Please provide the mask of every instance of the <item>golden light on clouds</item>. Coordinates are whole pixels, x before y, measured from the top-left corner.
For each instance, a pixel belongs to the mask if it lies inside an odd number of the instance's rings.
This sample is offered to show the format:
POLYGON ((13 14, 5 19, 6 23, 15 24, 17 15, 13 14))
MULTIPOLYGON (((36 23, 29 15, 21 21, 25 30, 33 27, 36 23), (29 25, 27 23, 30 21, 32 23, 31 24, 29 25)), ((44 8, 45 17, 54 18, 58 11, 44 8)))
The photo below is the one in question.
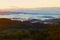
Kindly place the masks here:
POLYGON ((60 7, 60 0, 0 0, 0 9, 7 9, 14 8, 12 9, 19 8, 35 8, 48 7, 60 7))

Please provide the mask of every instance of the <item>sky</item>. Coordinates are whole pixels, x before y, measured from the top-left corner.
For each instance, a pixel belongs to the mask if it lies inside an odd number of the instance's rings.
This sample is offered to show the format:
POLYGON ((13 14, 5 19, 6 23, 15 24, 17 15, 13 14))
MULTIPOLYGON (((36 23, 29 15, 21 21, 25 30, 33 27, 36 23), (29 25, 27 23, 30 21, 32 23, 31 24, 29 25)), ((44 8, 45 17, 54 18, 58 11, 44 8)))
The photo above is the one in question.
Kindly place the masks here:
POLYGON ((36 8, 49 7, 60 7, 60 0, 0 0, 0 9, 13 9, 26 8, 36 8))

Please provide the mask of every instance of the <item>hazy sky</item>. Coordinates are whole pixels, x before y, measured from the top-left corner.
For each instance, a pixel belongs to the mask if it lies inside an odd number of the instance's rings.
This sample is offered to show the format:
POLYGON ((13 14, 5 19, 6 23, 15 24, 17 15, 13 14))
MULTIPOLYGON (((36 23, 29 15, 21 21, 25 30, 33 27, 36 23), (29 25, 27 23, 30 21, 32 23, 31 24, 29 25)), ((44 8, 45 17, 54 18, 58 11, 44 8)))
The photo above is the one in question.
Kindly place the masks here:
POLYGON ((0 0, 0 9, 7 9, 11 8, 15 9, 16 8, 35 8, 48 7, 60 7, 60 0, 0 0))

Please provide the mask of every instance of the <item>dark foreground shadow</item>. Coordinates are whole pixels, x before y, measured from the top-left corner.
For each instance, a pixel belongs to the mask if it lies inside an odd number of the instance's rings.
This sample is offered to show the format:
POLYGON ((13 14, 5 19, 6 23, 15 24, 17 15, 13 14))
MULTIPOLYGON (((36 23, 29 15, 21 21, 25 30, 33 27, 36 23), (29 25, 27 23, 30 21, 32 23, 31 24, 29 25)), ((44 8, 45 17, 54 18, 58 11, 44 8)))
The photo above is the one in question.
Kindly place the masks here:
POLYGON ((32 23, 29 21, 25 21, 21 22, 21 21, 12 20, 4 18, 1 18, 0 21, 0 40, 60 40, 60 23, 56 24, 44 24, 37 22, 39 23, 32 23))

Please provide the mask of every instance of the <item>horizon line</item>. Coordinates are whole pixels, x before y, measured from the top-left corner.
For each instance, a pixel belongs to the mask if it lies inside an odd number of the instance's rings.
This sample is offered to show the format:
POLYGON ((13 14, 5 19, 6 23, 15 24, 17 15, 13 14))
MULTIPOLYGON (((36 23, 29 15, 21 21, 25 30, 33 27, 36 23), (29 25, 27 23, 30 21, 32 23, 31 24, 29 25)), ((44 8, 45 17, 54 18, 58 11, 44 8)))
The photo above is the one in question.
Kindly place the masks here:
POLYGON ((7 8, 1 9, 0 7, 0 10, 13 10, 24 9, 37 9, 48 8, 60 8, 60 7, 39 7, 37 8, 7 8))

